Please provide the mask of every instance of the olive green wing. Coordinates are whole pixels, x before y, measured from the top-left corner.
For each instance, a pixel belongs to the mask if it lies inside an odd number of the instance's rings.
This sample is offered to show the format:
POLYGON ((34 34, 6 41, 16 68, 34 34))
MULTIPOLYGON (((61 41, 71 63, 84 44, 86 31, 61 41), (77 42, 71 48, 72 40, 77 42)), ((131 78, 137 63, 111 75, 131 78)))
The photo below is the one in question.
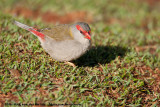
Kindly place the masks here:
POLYGON ((70 25, 66 25, 68 24, 64 25, 58 25, 51 28, 47 28, 41 31, 43 34, 52 38, 57 41, 70 40, 74 39, 73 38, 70 27, 70 25))

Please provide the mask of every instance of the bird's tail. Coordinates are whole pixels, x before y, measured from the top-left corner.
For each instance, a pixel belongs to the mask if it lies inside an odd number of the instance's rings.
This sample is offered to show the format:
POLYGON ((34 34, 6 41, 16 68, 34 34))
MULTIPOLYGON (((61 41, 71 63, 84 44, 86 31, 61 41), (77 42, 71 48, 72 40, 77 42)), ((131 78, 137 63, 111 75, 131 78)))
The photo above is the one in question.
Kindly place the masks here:
POLYGON ((17 26, 29 31, 30 29, 34 29, 33 28, 21 23, 17 21, 14 21, 14 24, 18 25, 17 26))
POLYGON ((40 32, 36 31, 38 30, 32 27, 30 27, 17 21, 14 21, 14 25, 15 24, 20 27, 31 32, 33 34, 41 38, 41 39, 45 39, 44 38, 45 35, 40 32))

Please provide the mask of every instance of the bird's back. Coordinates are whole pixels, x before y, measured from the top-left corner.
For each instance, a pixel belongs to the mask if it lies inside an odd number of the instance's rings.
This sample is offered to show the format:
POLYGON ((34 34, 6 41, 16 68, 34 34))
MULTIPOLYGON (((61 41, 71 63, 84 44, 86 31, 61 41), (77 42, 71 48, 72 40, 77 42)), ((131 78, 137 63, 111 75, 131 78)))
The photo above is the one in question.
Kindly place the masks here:
POLYGON ((69 24, 61 24, 63 25, 59 25, 49 28, 48 28, 41 30, 42 33, 47 36, 57 41, 70 40, 74 39, 73 38, 71 31, 70 26, 69 24))

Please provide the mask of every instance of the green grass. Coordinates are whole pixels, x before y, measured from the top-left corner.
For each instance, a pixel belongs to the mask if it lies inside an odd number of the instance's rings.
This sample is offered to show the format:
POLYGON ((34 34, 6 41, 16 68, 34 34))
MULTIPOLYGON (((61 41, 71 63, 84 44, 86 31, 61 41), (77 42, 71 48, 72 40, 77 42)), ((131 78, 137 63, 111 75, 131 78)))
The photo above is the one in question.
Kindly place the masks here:
POLYGON ((81 0, 76 1, 72 0, 68 0, 64 2, 61 0, 44 2, 41 0, 36 1, 38 2, 24 1, 18 2, 14 0, 5 0, 0 5, 0 52, 0 101, 7 103, 40 104, 80 104, 84 106, 129 106, 133 107, 140 106, 150 106, 154 107, 159 106, 160 98, 159 82, 160 72, 160 22, 159 7, 150 7, 147 2, 129 1, 117 0, 113 1, 81 0), (21 17, 22 16, 17 17, 12 14, 6 13, 6 11, 13 8, 16 4, 20 4, 30 8, 32 10, 41 7, 41 11, 51 10, 60 14, 64 14, 65 12, 76 11, 86 11, 92 15, 93 21, 90 25, 92 30, 92 44, 93 48, 84 55, 75 61, 73 62, 78 66, 75 68, 71 67, 61 62, 53 60, 42 48, 39 41, 35 36, 24 30, 16 26, 11 22, 15 19, 30 26, 38 26, 38 28, 43 28, 50 25, 45 23, 41 19, 33 20, 32 18, 28 19, 21 17))

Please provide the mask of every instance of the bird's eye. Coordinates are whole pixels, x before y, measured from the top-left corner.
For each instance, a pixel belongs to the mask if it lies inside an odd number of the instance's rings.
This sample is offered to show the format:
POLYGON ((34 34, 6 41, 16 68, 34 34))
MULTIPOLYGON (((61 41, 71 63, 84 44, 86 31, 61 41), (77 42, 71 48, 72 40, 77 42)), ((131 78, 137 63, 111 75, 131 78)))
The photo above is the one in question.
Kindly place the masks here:
POLYGON ((90 34, 92 32, 90 31, 87 33, 90 34))
POLYGON ((80 29, 80 33, 84 33, 81 31, 80 29))

